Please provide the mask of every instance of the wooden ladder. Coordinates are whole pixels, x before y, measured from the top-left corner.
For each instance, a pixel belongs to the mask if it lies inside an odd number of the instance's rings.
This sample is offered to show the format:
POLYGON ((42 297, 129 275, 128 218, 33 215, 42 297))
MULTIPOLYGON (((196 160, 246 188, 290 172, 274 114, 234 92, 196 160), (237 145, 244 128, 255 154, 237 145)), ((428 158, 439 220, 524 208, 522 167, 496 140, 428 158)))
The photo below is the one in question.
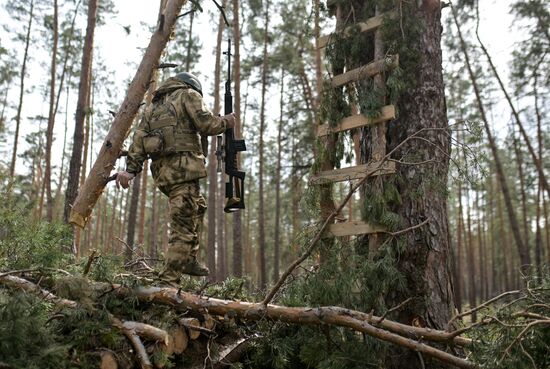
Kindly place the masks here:
MULTIPOLYGON (((331 134, 368 126, 385 125, 396 117, 395 106, 387 105, 381 108, 379 117, 371 118, 361 114, 356 114, 341 120, 337 125, 332 127, 327 124, 318 125, 317 137, 325 137, 331 134)), ((367 64, 331 78, 330 83, 330 88, 335 88, 367 78, 379 76, 383 73, 399 66, 399 55, 392 55, 375 60, 367 64)), ((346 181, 359 180, 363 179, 373 168, 378 167, 379 162, 373 161, 365 164, 345 168, 322 171, 310 178, 310 185, 320 185, 346 181)), ((326 236, 343 237, 378 233, 386 231, 383 227, 372 225, 363 221, 354 220, 329 225, 325 232, 326 236)), ((371 18, 365 21, 339 31, 340 37, 348 37, 358 30, 362 32, 376 32, 382 24, 385 17, 394 18, 397 14, 394 10, 371 18)), ((395 173, 395 163, 386 161, 373 175, 386 175, 395 173)), ((335 37, 331 34, 319 37, 318 42, 319 48, 323 48, 330 44, 335 37)), ((374 160, 380 160, 386 155, 385 144, 379 146, 374 160)), ((331 0, 327 3, 330 7, 331 0)), ((379 81, 384 81, 380 76, 379 81)))

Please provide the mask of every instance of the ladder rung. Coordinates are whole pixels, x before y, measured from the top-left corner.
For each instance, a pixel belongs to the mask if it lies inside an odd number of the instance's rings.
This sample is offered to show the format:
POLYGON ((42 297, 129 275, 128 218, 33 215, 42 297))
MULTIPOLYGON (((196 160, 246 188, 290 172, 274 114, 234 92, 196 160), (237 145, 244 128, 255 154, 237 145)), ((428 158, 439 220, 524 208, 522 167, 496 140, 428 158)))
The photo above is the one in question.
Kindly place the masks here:
POLYGON ((330 224, 327 229, 325 235, 328 236, 339 237, 359 235, 366 234, 370 234, 383 232, 385 231, 384 227, 372 225, 362 221, 351 221, 340 223, 330 224))
MULTIPOLYGON (((347 37, 353 34, 355 34, 359 27, 359 32, 372 32, 379 28, 382 24, 385 17, 394 18, 398 14, 394 11, 391 11, 368 19, 364 22, 361 22, 349 27, 347 27, 342 31, 343 37, 347 37)), ((324 35, 318 38, 318 48, 326 47, 331 40, 334 36, 334 34, 324 35)))
MULTIPOLYGON (((318 185, 351 180, 362 179, 366 177, 370 173, 378 166, 378 163, 374 163, 370 163, 357 166, 321 172, 310 179, 310 183, 313 185, 318 185)), ((391 162, 387 161, 372 175, 383 175, 395 173, 395 162, 391 162)))
POLYGON ((399 64, 399 60, 398 55, 393 55, 380 60, 375 61, 342 74, 333 77, 330 82, 333 88, 345 85, 345 84, 362 79, 367 77, 371 77, 382 72, 396 68, 399 64))
POLYGON ((395 107, 392 105, 388 105, 381 108, 381 112, 380 116, 374 118, 370 118, 363 115, 359 114, 344 118, 338 125, 334 127, 330 127, 328 124, 324 124, 318 127, 317 134, 319 137, 328 135, 330 133, 334 133, 353 129, 385 122, 391 120, 395 119, 395 107))

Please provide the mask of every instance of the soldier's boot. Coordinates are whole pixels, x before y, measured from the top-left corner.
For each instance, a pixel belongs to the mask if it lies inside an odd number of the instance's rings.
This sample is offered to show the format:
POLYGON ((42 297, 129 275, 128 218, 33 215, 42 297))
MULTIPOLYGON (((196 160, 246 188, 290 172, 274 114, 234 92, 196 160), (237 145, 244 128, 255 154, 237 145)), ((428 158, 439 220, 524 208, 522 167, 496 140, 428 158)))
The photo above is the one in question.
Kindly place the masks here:
POLYGON ((180 286, 181 272, 177 271, 172 268, 168 267, 165 267, 159 275, 160 285, 160 287, 166 287, 179 288, 180 286))
POLYGON ((196 258, 192 258, 191 261, 186 264, 183 268, 182 273, 185 274, 192 276, 208 276, 210 272, 208 268, 204 265, 197 261, 196 258))

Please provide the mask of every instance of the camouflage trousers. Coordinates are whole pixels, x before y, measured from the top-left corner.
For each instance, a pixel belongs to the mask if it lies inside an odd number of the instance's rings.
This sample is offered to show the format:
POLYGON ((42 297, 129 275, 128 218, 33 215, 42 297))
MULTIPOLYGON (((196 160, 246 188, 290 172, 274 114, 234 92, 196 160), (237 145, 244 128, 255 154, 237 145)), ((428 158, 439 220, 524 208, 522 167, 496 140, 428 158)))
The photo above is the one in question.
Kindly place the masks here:
POLYGON ((205 199, 200 193, 199 179, 191 181, 167 186, 162 186, 161 191, 169 196, 170 214, 170 229, 169 246, 165 260, 165 266, 161 276, 165 279, 178 282, 181 276, 181 272, 187 264, 195 260, 199 247, 204 215, 207 209, 205 199))

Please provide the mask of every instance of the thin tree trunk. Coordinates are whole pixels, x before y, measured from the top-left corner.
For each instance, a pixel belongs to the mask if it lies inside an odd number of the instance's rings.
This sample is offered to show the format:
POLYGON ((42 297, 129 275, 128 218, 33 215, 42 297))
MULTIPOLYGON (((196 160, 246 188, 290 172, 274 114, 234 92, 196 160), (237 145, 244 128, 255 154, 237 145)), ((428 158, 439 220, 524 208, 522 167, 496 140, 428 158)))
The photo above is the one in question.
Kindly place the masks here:
POLYGON ((501 263, 502 267, 503 283, 504 289, 508 291, 512 289, 512 281, 511 283, 512 276, 511 267, 509 267, 509 263, 510 259, 509 251, 511 248, 509 244, 509 240, 507 230, 505 226, 502 203, 501 198, 498 193, 495 193, 497 200, 498 219, 499 223, 500 245, 500 252, 502 259, 501 263))
POLYGON ((138 174, 136 179, 135 177, 132 184, 132 191, 129 208, 128 217, 128 222, 123 224, 127 224, 127 234, 126 241, 127 245, 125 253, 125 260, 127 263, 131 261, 134 255, 136 249, 134 239, 135 241, 135 233, 137 221, 137 217, 139 197, 140 190, 141 184, 141 178, 138 176, 143 175, 143 171, 142 173, 138 174))
POLYGON ((263 60, 261 78, 261 98, 260 117, 259 146, 259 170, 258 174, 259 180, 259 191, 258 220, 259 236, 258 240, 259 254, 259 264, 260 288, 265 288, 267 284, 266 251, 265 219, 264 188, 264 138, 266 127, 266 116, 265 118, 268 69, 268 42, 269 36, 268 32, 269 28, 269 10, 270 0, 265 1, 265 10, 263 44, 263 60))
POLYGON ((462 184, 460 181, 458 184, 458 190, 457 227, 457 239, 456 246, 455 269, 454 288, 455 306, 460 313, 462 310, 462 294, 463 282, 462 284, 464 273, 462 272, 463 246, 462 242, 463 222, 462 193, 462 184))
POLYGON ((29 12, 29 18, 27 28, 27 32, 25 40, 25 47, 21 69, 20 76, 20 91, 16 117, 15 118, 16 123, 16 127, 14 135, 14 139, 12 157, 10 165, 10 178, 13 180, 15 173, 18 145, 19 132, 20 130, 21 116, 23 104, 24 92, 25 92, 24 85, 28 56, 28 52, 31 38, 31 34, 32 24, 34 13, 34 0, 31 0, 29 12))
POLYGON ((281 182, 281 169, 282 147, 282 136, 284 112, 284 80, 285 76, 284 69, 281 67, 280 97, 280 113, 277 140, 277 160, 275 178, 275 219, 274 242, 274 263, 273 280, 277 281, 279 279, 280 257, 280 224, 281 202, 280 190, 281 182))
POLYGON ((158 234, 159 218, 160 210, 158 207, 159 203, 157 194, 158 192, 155 186, 153 186, 152 202, 151 209, 151 229, 149 233, 149 255, 152 259, 156 259, 158 254, 158 234))
MULTIPOLYGON (((536 233, 535 254, 538 273, 540 277, 542 273, 542 231, 540 226, 541 220, 541 207, 543 205, 546 213, 546 209, 544 195, 542 191, 543 184, 539 176, 539 184, 537 193, 536 210, 536 233)), ((534 73, 533 80, 533 88, 534 102, 537 124, 538 157, 542 159, 543 151, 542 117, 539 106, 538 89, 538 66, 534 73)), ((547 256, 550 264, 550 245, 546 245, 549 247, 547 256)), ((548 237, 548 224, 546 224, 546 233, 548 237)), ((548 221, 547 217, 545 221, 548 221)))
POLYGON ((530 226, 528 220, 528 214, 526 193, 525 186, 525 176, 524 169, 523 156, 519 144, 518 140, 516 139, 515 132, 513 132, 513 145, 516 158, 516 161, 520 186, 521 210, 523 223, 524 237, 525 243, 529 248, 529 242, 530 226))
MULTIPOLYGON (((207 256, 207 264, 210 271, 211 280, 215 280, 217 275, 216 254, 216 217, 219 210, 217 195, 217 187, 218 179, 217 168, 218 164, 216 154, 216 137, 213 137, 210 147, 208 166, 209 177, 208 192, 208 233, 207 256)), ((221 109, 220 98, 221 68, 222 40, 223 36, 224 22, 223 16, 220 11, 218 22, 217 40, 216 44, 214 72, 214 114, 218 115, 221 109)), ((225 6, 226 2, 225 0, 221 6, 225 6)), ((218 199, 223 202, 223 196, 218 199)))
POLYGON ((70 162, 64 210, 64 221, 68 222, 71 209, 71 205, 73 205, 77 196, 81 166, 82 150, 84 135, 84 119, 89 107, 89 102, 90 98, 89 93, 93 51, 93 46, 97 12, 97 0, 89 0, 88 4, 87 25, 82 57, 77 106, 75 117, 75 126, 73 140, 73 148, 70 162))
POLYGON ((478 261, 479 277, 478 296, 481 301, 484 301, 486 296, 486 291, 485 284, 486 286, 485 266, 486 268, 484 250, 485 246, 483 240, 483 226, 482 211, 480 205, 480 191, 476 189, 475 194, 475 207, 477 215, 477 235, 478 257, 478 261))
POLYGON ((489 231, 491 254, 491 280, 489 293, 489 297, 495 296, 496 293, 501 291, 500 290, 497 283, 497 259, 496 252, 495 233, 496 233, 494 221, 495 206, 494 205, 494 197, 492 177, 489 177, 488 180, 489 189, 487 193, 488 195, 488 202, 486 205, 486 212, 489 217, 489 231))
MULTIPOLYGON (((469 287, 468 291, 470 310, 476 306, 476 273, 474 253, 474 244, 472 235, 471 218, 470 202, 469 189, 467 192, 467 200, 466 204, 467 220, 468 244, 467 250, 468 268, 468 275, 469 287)), ((477 315, 475 311, 471 315, 472 322, 477 322, 477 315)))
POLYGON ((63 215, 59 213, 61 205, 61 192, 63 185, 64 181, 65 169, 66 145, 67 141, 68 123, 68 116, 69 94, 69 87, 70 83, 69 82, 66 91, 65 113, 64 130, 63 142, 62 155, 59 175, 57 191, 56 192, 56 203, 57 213, 56 217, 58 218, 63 215))
POLYGON ((479 110, 489 142, 489 146, 491 150, 495 164, 496 171, 498 179, 504 199, 510 224, 521 262, 521 269, 526 272, 532 262, 527 248, 521 236, 519 225, 511 198, 510 192, 502 164, 498 152, 496 141, 490 128, 483 104, 481 95, 474 72, 471 65, 465 42, 462 36, 461 29, 453 7, 453 15, 460 40, 461 47, 465 60, 468 71, 474 90, 479 110))
POLYGON ((139 212, 138 233, 137 244, 144 245, 145 235, 145 230, 146 208, 147 197, 148 183, 148 160, 146 160, 143 165, 142 178, 140 198, 139 212))
POLYGON ((50 98, 48 118, 48 123, 46 133, 45 162, 44 185, 44 189, 46 197, 46 211, 47 219, 49 222, 53 221, 53 202, 51 184, 51 153, 53 142, 53 133, 55 122, 55 111, 56 95, 55 91, 57 59, 58 39, 58 4, 57 0, 53 0, 53 5, 54 9, 53 16, 53 39, 50 75, 50 98))
MULTIPOLYGON (((223 209, 224 205, 222 201, 220 201, 215 205, 218 207, 217 212, 217 219, 216 223, 217 231, 217 281, 223 281, 227 276, 227 246, 225 234, 225 220, 224 213, 223 209)), ((218 185, 218 199, 224 199, 225 185, 225 180, 224 176, 219 176, 218 185)))
MULTIPOLYGON (((239 16, 239 0, 232 0, 233 9, 233 27, 234 49, 233 67, 234 95, 234 111, 236 119, 234 129, 237 137, 242 137, 241 116, 241 75, 240 52, 241 34, 239 16)), ((242 225, 242 211, 233 213, 233 274, 237 277, 242 277, 243 273, 243 248, 242 225)), ((240 155, 237 154, 238 165, 240 166, 240 155)), ((245 188, 243 188, 243 194, 244 192, 245 188)))

